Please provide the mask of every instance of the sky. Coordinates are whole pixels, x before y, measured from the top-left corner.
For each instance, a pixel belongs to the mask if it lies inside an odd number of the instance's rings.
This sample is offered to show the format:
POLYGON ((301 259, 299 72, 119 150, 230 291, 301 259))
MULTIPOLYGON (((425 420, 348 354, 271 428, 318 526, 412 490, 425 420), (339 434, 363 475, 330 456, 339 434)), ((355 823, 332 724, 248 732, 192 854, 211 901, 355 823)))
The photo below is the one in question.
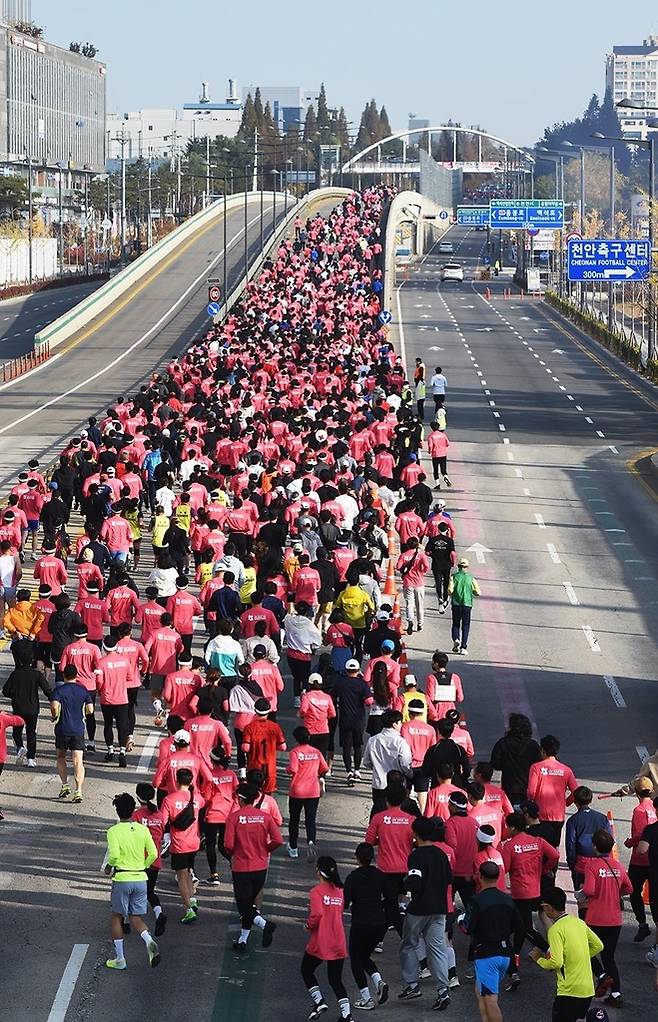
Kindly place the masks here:
POLYGON ((94 42, 108 68, 108 111, 121 113, 146 107, 173 107, 197 100, 202 79, 209 82, 212 99, 224 100, 228 78, 270 86, 297 85, 315 89, 324 80, 330 106, 344 106, 356 130, 363 105, 372 98, 386 106, 393 130, 407 128, 408 113, 430 118, 433 125, 451 120, 478 126, 516 145, 535 143, 547 125, 580 115, 594 92, 602 96, 605 83, 605 57, 613 45, 638 44, 652 32, 658 34, 657 0, 633 0, 624 4, 607 0, 558 0, 540 5, 523 0, 507 0, 502 4, 473 0, 469 5, 442 0, 421 0, 405 4, 385 0, 369 3, 340 0, 327 4, 263 2, 230 3, 214 0, 115 0, 110 4, 80 0, 32 0, 33 19, 43 28, 46 39, 66 47, 73 40, 94 42))

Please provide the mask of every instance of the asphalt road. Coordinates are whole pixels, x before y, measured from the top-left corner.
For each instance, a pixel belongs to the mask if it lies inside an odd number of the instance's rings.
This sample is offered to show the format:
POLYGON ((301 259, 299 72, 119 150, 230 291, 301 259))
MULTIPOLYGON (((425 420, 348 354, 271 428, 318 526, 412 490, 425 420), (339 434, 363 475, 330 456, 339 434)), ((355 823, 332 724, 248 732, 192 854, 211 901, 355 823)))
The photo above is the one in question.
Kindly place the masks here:
POLYGON ((48 289, 26 296, 7 300, 0 303, 0 364, 32 351, 34 334, 74 306, 104 283, 97 281, 83 284, 76 283, 65 287, 48 289))
MULTIPOLYGON (((625 463, 658 435, 653 392, 569 329, 563 334, 539 301, 502 299, 502 281, 494 284, 491 302, 471 279, 483 235, 454 232, 469 279, 462 285, 439 285, 439 261, 430 256, 399 290, 407 364, 421 354, 429 368, 441 364, 448 378, 448 429, 452 445, 448 507, 456 520, 459 552, 481 543, 485 563, 477 564, 477 549, 468 553, 484 594, 475 611, 469 659, 457 664, 465 686, 467 717, 479 757, 487 757, 510 709, 527 711, 540 734, 552 731, 563 740, 563 756, 583 782, 602 792, 629 778, 639 764, 638 749, 655 747, 654 697, 657 625, 655 503, 625 463)), ((159 970, 146 970, 141 942, 127 937, 128 972, 114 975, 103 967, 111 948, 108 937, 108 883, 100 874, 105 828, 112 822, 111 795, 149 776, 154 732, 143 694, 135 751, 125 772, 90 761, 85 802, 79 807, 58 803, 48 723, 42 718, 38 768, 34 774, 8 764, 0 784, 4 811, 0 911, 6 934, 0 989, 15 1018, 31 1022, 105 1022, 175 1016, 181 1022, 305 1019, 310 1008, 299 975, 307 892, 315 878, 310 864, 277 853, 270 868, 264 908, 279 924, 271 951, 255 948, 238 960, 229 947, 237 925, 229 882, 216 889, 200 888, 201 914, 195 927, 179 926, 180 907, 168 868, 158 884, 169 918, 159 970)), ((338 858, 343 874, 351 867, 351 851, 363 837, 369 809, 367 778, 360 789, 347 789, 340 764, 320 807, 320 847, 338 858)), ((644 1020, 654 1017, 653 972, 630 940, 633 930, 627 916, 619 956, 628 1015, 644 1020)), ((507 1022, 549 1020, 553 980, 524 960, 522 988, 502 1000, 507 1022)), ((423 679, 432 649, 449 647, 449 624, 429 593, 426 627, 409 641, 411 668, 423 679)), ((471 985, 464 977, 464 943, 458 937, 458 961, 462 984, 446 1017, 473 1022, 479 1018, 471 985)), ((432 1018, 430 989, 420 1001, 400 1009, 394 997, 378 1014, 384 1019, 432 1018)), ((388 938, 380 962, 395 994, 399 979, 395 940, 388 938)), ((597 803, 614 809, 619 842, 626 836, 632 804, 597 803)), ((288 690, 279 719, 288 735, 295 724, 288 690)), ((81 397, 65 398, 61 414, 74 418, 81 397)), ((97 391, 94 384, 86 392, 85 414, 97 391)), ((61 412, 53 405, 45 412, 49 422, 61 412)), ((134 366, 136 380, 152 366, 134 366)), ((0 654, 3 677, 9 658, 0 654)), ((285 781, 279 799, 285 813, 285 781)), ((148 561, 137 579, 143 585, 148 561)), ((201 855, 198 872, 207 875, 201 855)))

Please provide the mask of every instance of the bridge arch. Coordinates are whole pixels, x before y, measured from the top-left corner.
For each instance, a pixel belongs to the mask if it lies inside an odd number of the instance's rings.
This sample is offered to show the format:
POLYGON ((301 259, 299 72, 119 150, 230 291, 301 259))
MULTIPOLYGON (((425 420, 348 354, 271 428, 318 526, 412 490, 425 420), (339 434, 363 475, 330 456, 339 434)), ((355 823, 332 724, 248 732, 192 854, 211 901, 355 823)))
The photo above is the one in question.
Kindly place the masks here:
POLYGON ((535 158, 522 148, 488 132, 479 129, 451 124, 443 124, 424 128, 414 128, 394 133, 379 141, 371 144, 345 162, 342 167, 342 173, 348 173, 354 170, 363 169, 363 159, 372 152, 378 152, 388 143, 400 140, 403 144, 403 163, 406 162, 406 153, 407 141, 410 136, 428 136, 428 150, 431 154, 432 135, 444 132, 453 133, 453 151, 455 158, 452 162, 458 164, 456 157, 456 143, 458 134, 478 137, 478 162, 482 164, 482 141, 485 139, 502 147, 506 156, 506 162, 509 153, 513 153, 520 163, 528 164, 528 170, 535 162, 535 158))

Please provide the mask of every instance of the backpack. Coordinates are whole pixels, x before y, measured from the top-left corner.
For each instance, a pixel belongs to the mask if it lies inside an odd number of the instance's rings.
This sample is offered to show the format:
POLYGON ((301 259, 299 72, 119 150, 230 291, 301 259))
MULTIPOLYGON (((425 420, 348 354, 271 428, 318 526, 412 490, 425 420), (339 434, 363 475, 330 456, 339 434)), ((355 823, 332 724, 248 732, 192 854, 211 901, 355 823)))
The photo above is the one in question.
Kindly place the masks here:
POLYGON ((170 828, 183 831, 188 829, 196 820, 195 809, 193 800, 195 795, 191 786, 189 801, 187 805, 174 817, 170 819, 170 828))

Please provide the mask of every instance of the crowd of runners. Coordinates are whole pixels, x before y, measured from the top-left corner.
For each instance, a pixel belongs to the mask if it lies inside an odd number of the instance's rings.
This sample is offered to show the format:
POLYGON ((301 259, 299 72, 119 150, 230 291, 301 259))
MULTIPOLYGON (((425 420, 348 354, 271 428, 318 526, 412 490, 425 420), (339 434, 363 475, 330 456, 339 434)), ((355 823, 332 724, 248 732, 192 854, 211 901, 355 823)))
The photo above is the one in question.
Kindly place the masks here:
POLYGON ((61 801, 83 802, 86 761, 100 758, 110 771, 134 767, 138 701, 162 730, 151 783, 123 784, 113 803, 119 821, 108 829, 105 869, 111 879, 111 969, 126 969, 125 934, 139 933, 152 967, 166 954, 167 912, 157 893, 159 871, 168 863, 176 876, 185 926, 201 920, 198 888, 231 880, 240 924, 232 947, 245 955, 253 929, 268 948, 278 928, 263 897, 271 854, 299 857, 302 819, 307 857, 316 867, 300 971, 316 1018, 328 1010, 320 970, 323 963, 342 1019, 386 1003, 393 980, 400 1001, 415 1000, 431 980, 436 1011, 448 1009, 454 989, 473 979, 483 1022, 502 1019, 498 994, 532 982, 532 964, 520 965, 525 942, 537 967, 555 972, 554 1022, 607 1018, 600 1002, 618 1009, 624 1003, 615 955, 626 894, 638 922, 637 943, 650 936, 642 890, 647 880, 658 898, 658 837, 654 777, 645 771, 631 787, 636 796, 628 874, 618 860, 607 816, 592 808, 592 793, 559 758, 560 740, 550 733, 535 742, 528 719, 516 713, 486 761, 478 761, 462 711, 471 616, 480 588, 459 548, 458 523, 448 509, 448 382, 440 366, 427 368, 419 357, 410 378, 379 321, 382 287, 380 224, 389 192, 373 188, 348 198, 327 217, 300 221, 226 319, 132 395, 123 397, 66 444, 56 465, 43 474, 35 460, 20 474, 0 515, 0 572, 5 632, 15 664, 1 691, 12 706, 0 712, 0 773, 11 728, 17 766, 37 768, 40 705, 45 698, 53 718, 61 801), (329 855, 340 836, 327 827, 318 841, 318 817, 350 787, 370 806, 370 820, 350 864, 329 855), (421 677, 410 673, 404 640, 425 629, 425 587, 435 589, 438 612, 452 614, 421 677), (375 960, 391 930, 399 941, 399 974, 384 978, 375 960), (579 911, 566 912, 566 892, 556 881, 562 839, 579 911), (459 962, 452 938, 459 927, 470 938, 459 962), (350 998, 342 973, 347 960, 357 989, 350 998), (286 820, 275 796, 287 788, 286 820), (426 424, 426 386, 434 404, 426 424), (102 746, 97 747, 97 714, 102 720, 102 746))

